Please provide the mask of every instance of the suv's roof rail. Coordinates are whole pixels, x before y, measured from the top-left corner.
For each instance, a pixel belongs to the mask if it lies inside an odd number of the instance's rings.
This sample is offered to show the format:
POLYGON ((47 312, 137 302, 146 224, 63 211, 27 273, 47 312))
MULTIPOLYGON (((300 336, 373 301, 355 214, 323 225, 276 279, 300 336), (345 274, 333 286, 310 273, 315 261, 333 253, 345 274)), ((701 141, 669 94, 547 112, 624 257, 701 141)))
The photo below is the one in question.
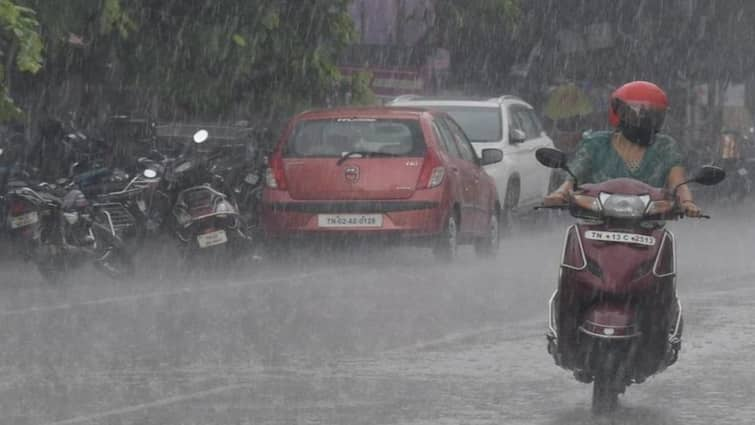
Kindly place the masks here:
POLYGON ((493 101, 502 102, 506 100, 522 100, 519 96, 507 94, 500 96, 496 98, 490 98, 489 101, 493 101))

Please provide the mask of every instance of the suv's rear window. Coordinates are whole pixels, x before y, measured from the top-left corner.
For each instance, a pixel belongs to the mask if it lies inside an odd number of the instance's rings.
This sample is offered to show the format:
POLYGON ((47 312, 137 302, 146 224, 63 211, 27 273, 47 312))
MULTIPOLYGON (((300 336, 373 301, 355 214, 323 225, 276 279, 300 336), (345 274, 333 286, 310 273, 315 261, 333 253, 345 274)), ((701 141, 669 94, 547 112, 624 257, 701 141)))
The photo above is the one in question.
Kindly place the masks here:
POLYGON ((496 142, 502 140, 502 133, 501 110, 497 107, 476 107, 446 106, 437 106, 434 105, 430 108, 446 112, 460 125, 471 142, 496 142))
POLYGON ((423 135, 418 121, 412 120, 358 118, 343 119, 312 120, 302 121, 296 126, 284 148, 284 155, 288 157, 340 157, 351 152, 371 152, 380 153, 392 156, 411 157, 423 157, 426 149, 423 135))

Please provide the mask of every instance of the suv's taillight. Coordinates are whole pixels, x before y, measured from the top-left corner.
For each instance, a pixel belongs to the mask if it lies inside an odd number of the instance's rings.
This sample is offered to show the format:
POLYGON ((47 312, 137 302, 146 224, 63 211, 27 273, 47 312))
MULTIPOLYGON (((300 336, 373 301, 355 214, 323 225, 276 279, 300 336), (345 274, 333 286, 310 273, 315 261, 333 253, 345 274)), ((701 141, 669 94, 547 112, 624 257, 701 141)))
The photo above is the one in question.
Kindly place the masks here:
POLYGON ((445 176, 445 167, 437 156, 430 150, 428 150, 425 156, 417 184, 417 189, 427 189, 435 187, 441 184, 445 176))
POLYGON ((285 174, 285 170, 282 156, 279 152, 275 152, 271 157, 269 161, 269 166, 266 172, 266 185, 272 189, 287 190, 287 182, 285 174))

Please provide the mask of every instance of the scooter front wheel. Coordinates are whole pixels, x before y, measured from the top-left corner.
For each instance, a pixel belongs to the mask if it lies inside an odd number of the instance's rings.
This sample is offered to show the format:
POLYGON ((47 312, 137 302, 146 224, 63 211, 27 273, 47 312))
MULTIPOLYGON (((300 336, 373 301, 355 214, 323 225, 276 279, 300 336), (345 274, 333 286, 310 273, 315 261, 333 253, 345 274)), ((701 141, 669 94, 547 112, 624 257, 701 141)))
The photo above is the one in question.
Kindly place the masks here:
POLYGON ((623 384, 617 379, 618 365, 618 359, 615 354, 609 353, 606 357, 602 367, 599 369, 594 378, 593 386, 592 411, 595 414, 606 414, 614 412, 618 406, 618 395, 623 392, 623 384))

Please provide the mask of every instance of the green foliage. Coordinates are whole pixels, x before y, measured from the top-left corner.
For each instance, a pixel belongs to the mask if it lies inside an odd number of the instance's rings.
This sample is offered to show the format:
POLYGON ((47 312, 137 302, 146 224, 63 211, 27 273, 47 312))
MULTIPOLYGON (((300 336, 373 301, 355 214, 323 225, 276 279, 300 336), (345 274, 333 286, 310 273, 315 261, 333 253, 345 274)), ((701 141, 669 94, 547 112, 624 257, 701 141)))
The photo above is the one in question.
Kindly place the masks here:
POLYGON ((0 65, 0 76, 2 80, 0 84, 0 122, 19 117, 21 111, 17 107, 10 95, 9 90, 14 69, 6 69, 5 66, 15 62, 15 67, 20 71, 34 74, 38 72, 42 66, 42 58, 43 44, 38 30, 39 25, 34 10, 18 5, 11 0, 0 0, 0 43, 4 60, 0 65))
POLYGON ((92 101, 113 104, 113 108, 140 107, 144 110, 149 105, 158 105, 162 117, 213 117, 247 112, 257 115, 286 115, 292 110, 323 102, 342 79, 335 64, 338 54, 355 38, 354 27, 347 9, 351 0, 226 0, 221 1, 179 0, 66 0, 66 7, 60 7, 59 1, 27 0, 38 11, 50 53, 51 69, 64 72, 51 72, 44 84, 51 86, 59 85, 56 75, 81 75, 90 87, 102 87, 102 92, 120 89, 122 93, 108 98, 99 97, 92 101), (83 42, 70 43, 72 34, 83 42))

